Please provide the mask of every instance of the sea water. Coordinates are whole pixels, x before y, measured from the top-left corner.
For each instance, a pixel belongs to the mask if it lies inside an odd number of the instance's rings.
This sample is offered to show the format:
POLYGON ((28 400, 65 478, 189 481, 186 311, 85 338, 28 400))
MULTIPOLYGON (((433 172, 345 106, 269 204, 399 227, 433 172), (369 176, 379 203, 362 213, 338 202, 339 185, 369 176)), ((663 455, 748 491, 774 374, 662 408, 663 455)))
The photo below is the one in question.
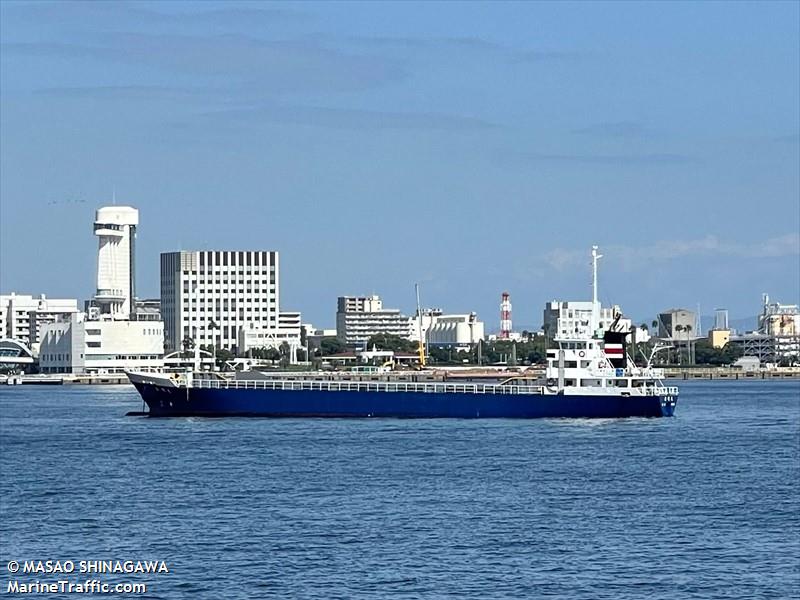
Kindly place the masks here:
MULTIPOLYGON (((129 386, 0 387, 0 586, 4 594, 10 582, 99 581, 146 583, 148 598, 664 598, 800 598, 800 381, 685 382, 674 418, 605 420, 391 420, 196 418, 151 419, 124 415, 142 408, 138 394, 129 386), (80 561, 164 561, 170 573, 80 573, 80 561), (40 560, 73 561, 73 573, 10 573, 8 563, 40 560)), ((57 592, 46 597, 75 597, 57 592)))

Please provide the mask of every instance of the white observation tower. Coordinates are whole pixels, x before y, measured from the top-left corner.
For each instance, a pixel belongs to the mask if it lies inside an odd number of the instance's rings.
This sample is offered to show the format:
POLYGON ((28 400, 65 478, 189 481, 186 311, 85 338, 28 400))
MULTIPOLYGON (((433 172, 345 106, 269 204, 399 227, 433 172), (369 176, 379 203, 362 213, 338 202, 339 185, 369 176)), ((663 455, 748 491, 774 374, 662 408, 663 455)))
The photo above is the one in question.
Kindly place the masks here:
POLYGON ((99 238, 97 273, 97 289, 94 299, 103 317, 118 320, 128 320, 133 312, 133 306, 135 290, 135 236, 139 218, 137 209, 126 206, 109 206, 99 208, 96 212, 96 218, 94 224, 94 232, 99 238))

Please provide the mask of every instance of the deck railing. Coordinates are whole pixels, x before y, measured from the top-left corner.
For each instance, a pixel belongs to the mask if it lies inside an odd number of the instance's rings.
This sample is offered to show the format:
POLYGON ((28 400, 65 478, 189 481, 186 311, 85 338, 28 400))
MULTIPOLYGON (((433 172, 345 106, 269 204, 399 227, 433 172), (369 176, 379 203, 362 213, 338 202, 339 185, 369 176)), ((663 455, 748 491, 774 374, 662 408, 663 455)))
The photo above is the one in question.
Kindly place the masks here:
MULTIPOLYGON (((467 384, 457 383, 425 382, 391 382, 379 381, 373 382, 355 381, 263 380, 227 380, 195 379, 190 382, 190 388, 211 389, 275 390, 292 391, 369 392, 445 393, 495 394, 506 395, 540 395, 545 393, 544 387, 531 385, 467 384)), ((678 396, 678 388, 673 386, 647 386, 649 387, 631 388, 638 394, 649 396, 663 395, 678 396)), ((596 387, 585 390, 590 394, 598 394, 615 388, 602 388, 596 387)), ((630 388, 616 388, 620 393, 630 388)), ((549 394, 554 392, 550 389, 549 394)))
POLYGON ((645 390, 645 395, 654 396, 654 395, 661 396, 677 396, 679 392, 678 387, 674 386, 664 386, 660 385, 655 387, 637 388, 640 389, 645 390))
POLYGON ((520 385, 471 384, 449 383, 385 382, 343 381, 251 380, 221 380, 193 379, 190 384, 190 388, 219 389, 261 389, 265 390, 316 391, 399 392, 428 393, 457 393, 534 395, 543 393, 542 386, 520 385))

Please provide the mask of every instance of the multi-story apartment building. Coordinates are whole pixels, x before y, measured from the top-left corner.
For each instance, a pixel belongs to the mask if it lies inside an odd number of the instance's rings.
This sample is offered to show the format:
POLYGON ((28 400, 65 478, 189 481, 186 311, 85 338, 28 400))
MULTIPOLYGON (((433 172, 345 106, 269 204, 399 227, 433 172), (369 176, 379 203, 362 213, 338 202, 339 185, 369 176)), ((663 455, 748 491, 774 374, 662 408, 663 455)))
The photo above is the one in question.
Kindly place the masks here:
MULTIPOLYGON (((591 301, 554 301, 547 303, 543 313, 543 329, 549 339, 575 334, 582 335, 592 335, 598 332, 590 331, 593 306, 591 301)), ((601 307, 599 311, 599 328, 606 331, 621 311, 617 304, 610 307, 601 307)), ((629 329, 631 325, 630 319, 620 319, 618 326, 623 330, 629 329)))
POLYGON ((78 309, 78 299, 59 299, 47 298, 44 294, 36 296, 12 293, 8 295, 0 295, 0 318, 4 327, 0 331, 0 337, 12 338, 24 344, 36 352, 41 337, 42 325, 55 321, 57 316, 76 313, 78 309))
POLYGON ((181 251, 161 254, 161 313, 163 317, 167 351, 179 350, 188 339, 200 345, 213 345, 218 348, 237 351, 240 329, 277 329, 279 325, 279 254, 274 251, 181 251))
POLYGON ((401 314, 399 309, 384 309, 379 295, 370 296, 343 296, 338 298, 336 320, 337 338, 342 342, 348 345, 355 346, 365 344, 373 335, 388 334, 408 338, 412 336, 412 323, 410 318, 401 314))

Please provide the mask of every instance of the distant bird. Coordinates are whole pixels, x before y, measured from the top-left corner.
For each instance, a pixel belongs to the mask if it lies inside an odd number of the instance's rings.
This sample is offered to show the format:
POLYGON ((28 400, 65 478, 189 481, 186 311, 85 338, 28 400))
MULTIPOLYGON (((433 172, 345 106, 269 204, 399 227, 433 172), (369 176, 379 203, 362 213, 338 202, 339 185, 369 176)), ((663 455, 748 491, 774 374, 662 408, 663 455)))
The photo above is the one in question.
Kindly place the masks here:
POLYGON ((83 204, 87 203, 85 199, 72 198, 68 198, 62 201, 56 200, 51 200, 46 203, 49 205, 72 204, 83 204))

